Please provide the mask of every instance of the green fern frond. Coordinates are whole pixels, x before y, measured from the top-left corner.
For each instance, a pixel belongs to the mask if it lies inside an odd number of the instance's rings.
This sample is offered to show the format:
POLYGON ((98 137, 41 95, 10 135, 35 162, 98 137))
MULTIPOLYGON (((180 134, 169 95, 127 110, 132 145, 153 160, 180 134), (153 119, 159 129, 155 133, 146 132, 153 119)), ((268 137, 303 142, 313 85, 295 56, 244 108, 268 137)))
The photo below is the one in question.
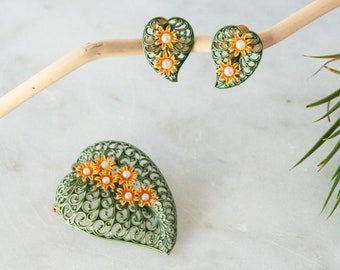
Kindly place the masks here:
MULTIPOLYGON (((300 164, 310 156, 326 142, 335 142, 334 146, 327 156, 318 164, 319 171, 325 167, 328 163, 338 152, 340 148, 340 138, 334 141, 334 139, 340 135, 340 117, 338 117, 333 124, 314 145, 293 167, 294 168, 300 164)), ((321 212, 323 212, 328 204, 331 198, 338 186, 340 181, 340 163, 330 181, 334 183, 333 184, 329 193, 326 199, 321 212)), ((332 54, 334 55, 316 56, 309 56, 307 57, 315 58, 330 59, 316 72, 317 74, 323 67, 329 71, 340 75, 340 70, 335 69, 326 65, 332 62, 340 60, 340 54, 332 54)), ((308 108, 321 105, 326 103, 330 104, 330 102, 335 100, 340 97, 340 88, 329 95, 317 101, 307 105, 308 108)), ((316 122, 321 120, 332 115, 337 111, 339 111, 340 105, 340 99, 331 107, 326 111, 328 112, 314 122, 316 122)), ((328 217, 332 215, 340 204, 340 188, 335 199, 335 203, 328 217)))

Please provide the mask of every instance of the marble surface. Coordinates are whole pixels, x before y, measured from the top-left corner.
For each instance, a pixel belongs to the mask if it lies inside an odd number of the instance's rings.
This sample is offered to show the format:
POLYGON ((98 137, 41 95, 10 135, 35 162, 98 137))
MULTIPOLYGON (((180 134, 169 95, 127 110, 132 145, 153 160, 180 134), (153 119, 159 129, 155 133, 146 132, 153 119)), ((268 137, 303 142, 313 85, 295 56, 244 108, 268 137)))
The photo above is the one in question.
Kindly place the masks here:
MULTIPOLYGON (((215 75, 210 53, 192 53, 181 69, 178 83, 171 83, 156 74, 142 56, 105 59, 88 64, 59 81, 0 120, 0 269, 250 269, 298 269, 319 270, 340 269, 340 211, 328 220, 320 211, 331 185, 329 180, 336 166, 335 159, 321 172, 316 172, 316 165, 331 149, 327 145, 296 169, 289 169, 321 135, 330 124, 326 122, 315 124, 311 123, 325 112, 325 108, 306 109, 305 105, 338 88, 339 80, 332 74, 323 71, 314 77, 310 77, 323 62, 306 58, 302 54, 326 54, 339 52, 340 33, 333 26, 339 24, 339 10, 335 10, 304 28, 279 44, 264 51, 263 60, 253 76, 239 87, 224 92, 214 89, 215 75), (178 237, 176 245, 169 257, 143 247, 118 242, 106 241, 88 235, 66 225, 51 209, 56 187, 82 150, 92 143, 106 139, 121 140, 132 143, 147 153, 159 167, 167 180, 176 201, 178 216, 178 237)), ((306 0, 298 1, 192 1, 88 1, 46 1, 2 0, 0 11, 0 95, 4 94, 58 58, 88 42, 106 39, 120 39, 140 37, 146 22, 156 16, 181 16, 191 23, 196 35, 211 35, 227 24, 246 24, 254 31, 261 32, 310 2, 306 0)))

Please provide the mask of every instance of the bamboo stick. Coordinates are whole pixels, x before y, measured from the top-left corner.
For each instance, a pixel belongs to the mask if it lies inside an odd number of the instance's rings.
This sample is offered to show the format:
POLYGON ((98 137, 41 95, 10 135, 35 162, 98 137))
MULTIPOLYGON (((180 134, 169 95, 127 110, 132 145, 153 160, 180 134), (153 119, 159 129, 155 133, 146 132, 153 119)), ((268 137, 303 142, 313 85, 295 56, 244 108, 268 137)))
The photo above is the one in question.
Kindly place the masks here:
MULTIPOLYGON (((128 40, 108 40, 91 43, 77 49, 53 63, 35 75, 0 98, 0 119, 21 104, 46 88, 58 80, 80 67, 92 61, 103 58, 122 56, 140 55, 143 54, 141 39, 132 39, 128 40)), ((319 17, 340 6, 340 0, 316 0, 267 30, 259 34, 265 49, 276 44, 319 17)), ((194 46, 192 51, 201 53, 206 52, 210 52, 211 42, 213 36, 197 36, 195 40, 194 46)))

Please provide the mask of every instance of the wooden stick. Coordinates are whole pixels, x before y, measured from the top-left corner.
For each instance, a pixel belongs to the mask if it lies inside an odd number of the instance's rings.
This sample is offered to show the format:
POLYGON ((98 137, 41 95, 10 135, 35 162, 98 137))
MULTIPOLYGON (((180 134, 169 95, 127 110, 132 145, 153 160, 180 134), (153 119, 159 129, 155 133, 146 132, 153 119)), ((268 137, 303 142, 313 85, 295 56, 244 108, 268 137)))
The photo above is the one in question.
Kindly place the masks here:
POLYGON ((272 46, 286 38, 298 30, 310 23, 319 17, 340 6, 340 0, 316 0, 310 4, 293 14, 288 17, 264 32, 260 34, 260 36, 265 48, 272 46))
MULTIPOLYGON (((133 39, 131 40, 110 40, 97 42, 88 44, 72 52, 58 60, 35 75, 0 98, 0 119, 2 117, 27 100, 76 69, 89 62, 102 58, 132 55, 139 55, 143 54, 141 39, 133 39)), ((298 30, 324 14, 340 6, 340 0, 316 0, 269 29, 259 34, 265 49, 281 41, 298 30)), ((192 52, 210 52, 212 36, 197 36, 195 40, 192 52)))

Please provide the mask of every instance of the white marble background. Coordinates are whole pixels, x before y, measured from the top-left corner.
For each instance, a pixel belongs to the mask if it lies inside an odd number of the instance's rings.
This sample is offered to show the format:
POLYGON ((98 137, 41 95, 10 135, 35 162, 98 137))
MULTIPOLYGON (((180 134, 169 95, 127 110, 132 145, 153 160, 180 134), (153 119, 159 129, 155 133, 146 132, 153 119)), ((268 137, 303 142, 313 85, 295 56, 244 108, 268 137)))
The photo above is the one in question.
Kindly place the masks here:
MULTIPOLYGON (((0 269, 256 269, 266 270, 309 269, 340 269, 340 208, 329 221, 320 211, 331 185, 329 181, 337 163, 335 159, 323 171, 316 173, 316 165, 328 152, 331 146, 326 146, 295 170, 289 169, 322 134, 330 124, 325 121, 317 124, 311 123, 325 112, 325 107, 306 109, 305 105, 324 96, 339 87, 339 77, 325 71, 311 78, 323 61, 304 58, 303 54, 320 54, 339 53, 340 38, 338 30, 340 10, 336 10, 314 22, 279 44, 265 51, 260 66, 250 79, 242 85, 231 90, 221 91, 214 89, 215 72, 209 53, 192 53, 181 69, 178 83, 171 83, 156 74, 142 56, 113 58, 91 63, 72 73, 33 98, 0 120, 0 269), (175 198, 178 214, 178 241, 169 257, 143 247, 95 238, 68 226, 51 211, 56 187, 84 147, 96 142, 108 139, 127 141, 139 147, 153 159, 165 176, 175 198)), ((179 16, 189 20, 197 35, 214 34, 219 28, 229 24, 245 24, 254 31, 261 32, 310 2, 309 0, 295 1, 238 1, 234 0, 198 1, 92 1, 2 0, 0 6, 0 94, 2 95, 68 52, 88 42, 106 39, 139 38, 147 21, 156 16, 179 16)))

